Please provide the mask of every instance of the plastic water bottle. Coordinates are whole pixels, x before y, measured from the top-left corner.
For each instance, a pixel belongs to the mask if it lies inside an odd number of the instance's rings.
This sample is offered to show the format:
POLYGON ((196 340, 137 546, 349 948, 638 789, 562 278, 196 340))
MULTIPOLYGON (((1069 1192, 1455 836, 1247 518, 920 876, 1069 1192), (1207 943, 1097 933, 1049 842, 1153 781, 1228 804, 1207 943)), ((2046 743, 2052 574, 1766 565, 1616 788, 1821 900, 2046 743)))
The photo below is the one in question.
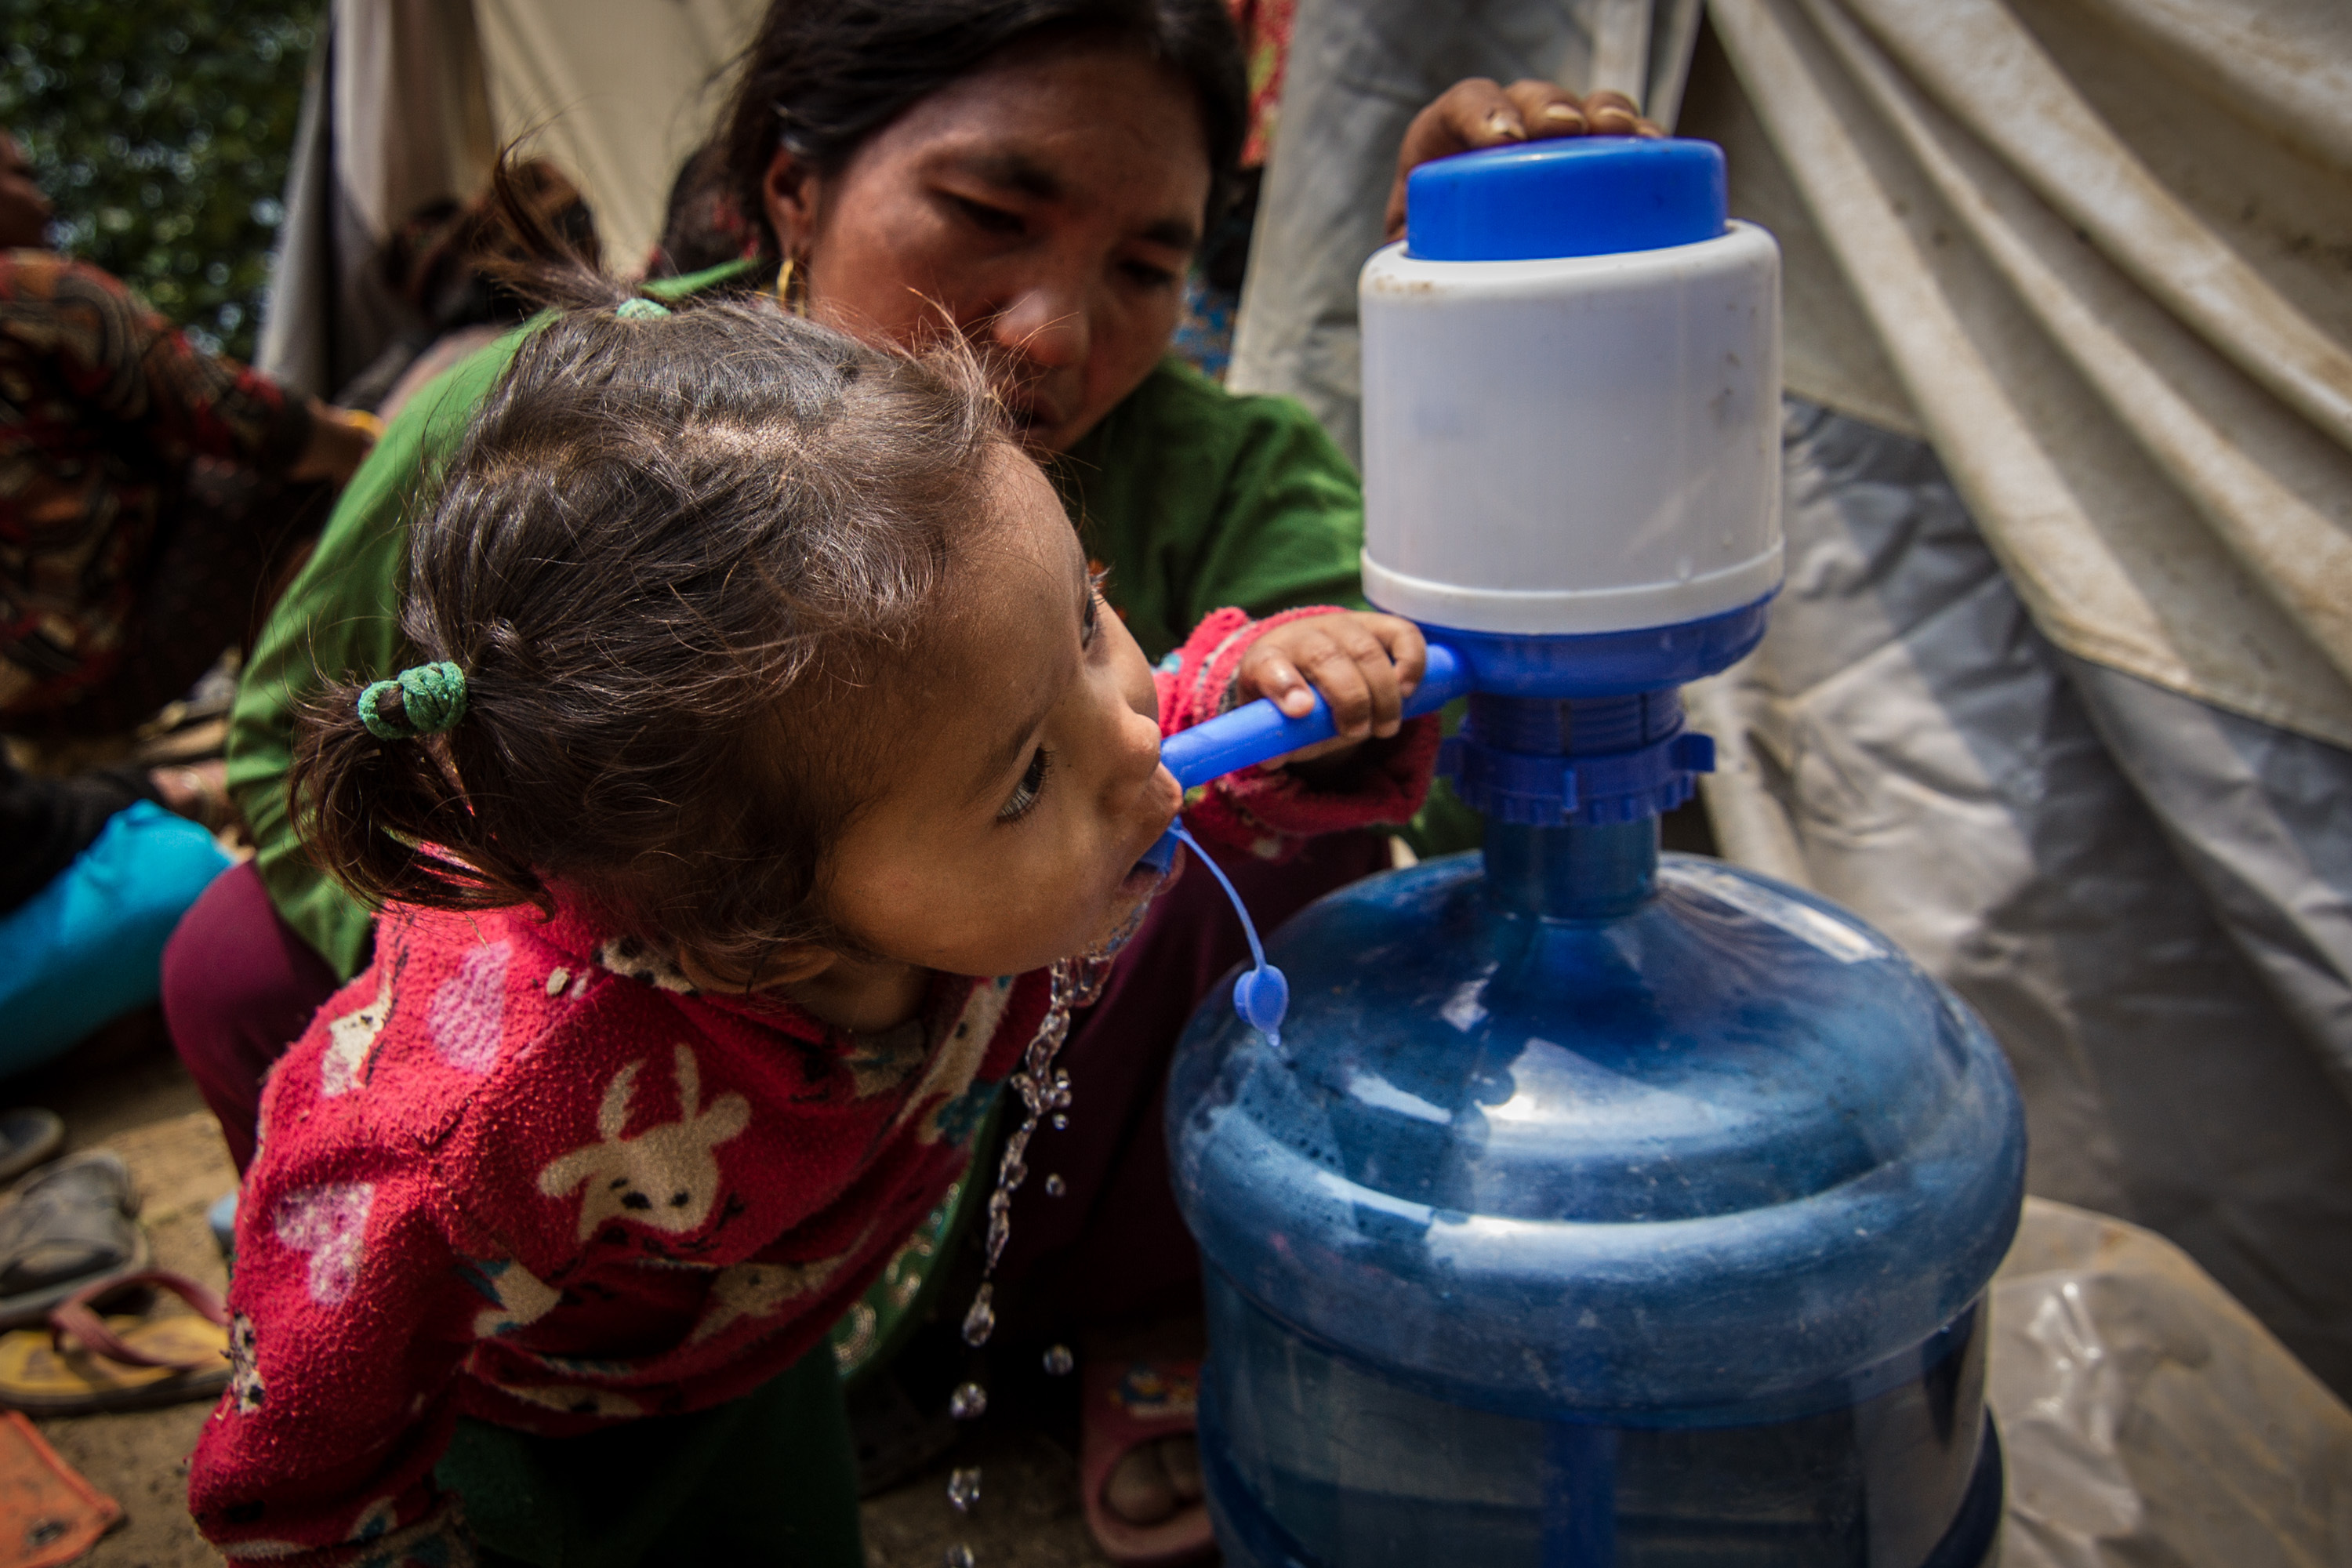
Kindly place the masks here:
POLYGON ((1962 1004, 1868 926, 1821 899, 1729 865, 1658 853, 1656 816, 1686 797, 1713 749, 1684 728, 1677 687, 1751 648, 1778 581, 1778 255, 1767 235, 1724 220, 1721 155, 1705 143, 1588 141, 1465 156, 1415 173, 1409 237, 1364 271, 1369 595, 1416 620, 1473 674, 1468 717, 1444 765, 1488 823, 1485 849, 1356 884, 1309 907, 1265 943, 1292 992, 1278 1052, 1220 995, 1203 1004, 1181 1047, 1168 1104, 1179 1198, 1205 1259, 1211 1342, 1200 1416, 1204 1479, 1222 1547, 1236 1568, 1759 1564, 1973 1568, 1992 1546, 2003 1494, 1998 1444, 1983 1404, 1982 1292, 2013 1233, 2023 1184, 2022 1111, 1998 1047, 1962 1004))

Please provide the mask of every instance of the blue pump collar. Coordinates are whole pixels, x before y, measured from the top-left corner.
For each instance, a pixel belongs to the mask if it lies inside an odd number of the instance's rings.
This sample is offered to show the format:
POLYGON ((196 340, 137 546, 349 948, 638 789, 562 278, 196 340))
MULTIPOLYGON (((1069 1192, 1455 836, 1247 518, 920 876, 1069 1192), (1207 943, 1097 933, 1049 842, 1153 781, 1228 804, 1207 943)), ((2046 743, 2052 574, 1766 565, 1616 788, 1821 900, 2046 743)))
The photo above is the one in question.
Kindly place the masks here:
POLYGON ((1588 137, 1549 141, 1463 154, 1422 164, 1409 176, 1407 251, 1414 258, 1444 261, 1512 260, 1580 257, 1655 249, 1713 239, 1725 231, 1728 207, 1722 149, 1702 140, 1588 137))
POLYGON ((1563 699, 1621 696, 1679 686, 1729 668, 1754 648, 1764 635, 1770 594, 1752 603, 1696 621, 1608 633, 1519 636, 1474 632, 1431 624, 1423 627, 1432 642, 1444 644, 1470 668, 1469 689, 1492 695, 1563 699))

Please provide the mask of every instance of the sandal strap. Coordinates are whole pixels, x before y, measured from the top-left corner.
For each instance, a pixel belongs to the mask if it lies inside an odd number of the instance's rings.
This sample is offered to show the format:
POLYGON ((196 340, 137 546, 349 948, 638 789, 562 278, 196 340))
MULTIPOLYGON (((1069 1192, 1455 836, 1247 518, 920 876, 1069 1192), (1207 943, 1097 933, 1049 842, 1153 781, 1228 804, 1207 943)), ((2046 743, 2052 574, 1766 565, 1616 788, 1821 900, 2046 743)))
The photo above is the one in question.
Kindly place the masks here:
POLYGON ((49 1313, 53 1344, 61 1352, 68 1338, 78 1342, 90 1352, 121 1364, 175 1370, 201 1370, 215 1365, 218 1357, 209 1354, 194 1359, 152 1356, 126 1342, 93 1309, 95 1300, 137 1284, 160 1289, 177 1294, 207 1321, 226 1327, 229 1317, 223 1299, 205 1285, 188 1277, 169 1270, 150 1270, 100 1280, 76 1292, 49 1313))

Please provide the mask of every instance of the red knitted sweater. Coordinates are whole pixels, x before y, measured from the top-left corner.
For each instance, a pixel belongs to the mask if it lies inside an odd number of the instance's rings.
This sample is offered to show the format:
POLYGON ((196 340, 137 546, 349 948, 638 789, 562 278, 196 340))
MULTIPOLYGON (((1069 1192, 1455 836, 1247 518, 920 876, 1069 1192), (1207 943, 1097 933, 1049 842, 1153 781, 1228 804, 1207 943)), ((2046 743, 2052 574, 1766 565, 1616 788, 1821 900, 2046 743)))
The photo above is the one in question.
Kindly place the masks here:
MULTIPOLYGON (((201 1528, 232 1558, 307 1565, 450 1563, 457 1515, 430 1478, 460 1415, 551 1435, 714 1405, 747 1394, 813 1348, 964 1169, 973 1129, 1047 1013, 1047 976, 934 977, 918 1027, 853 1037, 776 999, 698 994, 644 941, 614 932, 579 900, 562 898, 551 921, 526 908, 465 915, 394 907, 380 919, 373 963, 326 1005, 274 1072, 264 1097, 263 1148, 240 1197, 232 1326, 233 1379, 193 1456, 190 1502, 201 1528)), ((1426 788, 1436 745, 1434 721, 1418 721, 1342 794, 1316 793, 1286 773, 1249 773, 1198 792, 1186 806, 1196 830, 1269 857, 1313 833, 1409 817, 1426 788)), ((1242 652, 1266 626, 1227 610, 1209 618, 1158 677, 1163 734, 1188 727, 1224 706, 1242 652)))

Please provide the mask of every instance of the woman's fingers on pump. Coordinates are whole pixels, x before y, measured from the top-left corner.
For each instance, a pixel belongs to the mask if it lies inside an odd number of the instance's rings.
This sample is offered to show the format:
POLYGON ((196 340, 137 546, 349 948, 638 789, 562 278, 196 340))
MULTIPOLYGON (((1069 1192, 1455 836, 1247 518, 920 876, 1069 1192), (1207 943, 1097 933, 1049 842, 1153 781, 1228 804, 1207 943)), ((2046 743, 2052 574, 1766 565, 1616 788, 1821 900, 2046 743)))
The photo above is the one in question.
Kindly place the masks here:
POLYGON ((1617 136, 1663 137, 1664 132, 1661 127, 1642 116, 1637 107, 1627 95, 1615 89, 1602 89, 1589 94, 1581 100, 1582 113, 1593 134, 1617 136))
POLYGON ((1551 82, 1527 79, 1514 82, 1505 90, 1529 138, 1538 140, 1585 134, 1590 126, 1580 98, 1551 82))
POLYGON ((1506 88, 1487 78, 1471 78, 1456 83, 1422 110, 1410 124, 1403 138, 1385 216, 1385 233, 1391 241, 1402 237, 1406 224, 1406 177, 1421 163, 1463 152, 1523 142, 1588 134, 1663 136, 1663 129, 1641 116, 1632 99, 1615 89, 1599 89, 1581 98, 1551 82, 1525 78, 1506 88))
POLYGON ((1501 86, 1490 79, 1474 78, 1459 81, 1420 111, 1409 125, 1401 144, 1396 173, 1386 211, 1386 230, 1391 240, 1402 236, 1404 228, 1406 176, 1422 163, 1471 150, 1521 142, 1529 134, 1518 107, 1501 86))

